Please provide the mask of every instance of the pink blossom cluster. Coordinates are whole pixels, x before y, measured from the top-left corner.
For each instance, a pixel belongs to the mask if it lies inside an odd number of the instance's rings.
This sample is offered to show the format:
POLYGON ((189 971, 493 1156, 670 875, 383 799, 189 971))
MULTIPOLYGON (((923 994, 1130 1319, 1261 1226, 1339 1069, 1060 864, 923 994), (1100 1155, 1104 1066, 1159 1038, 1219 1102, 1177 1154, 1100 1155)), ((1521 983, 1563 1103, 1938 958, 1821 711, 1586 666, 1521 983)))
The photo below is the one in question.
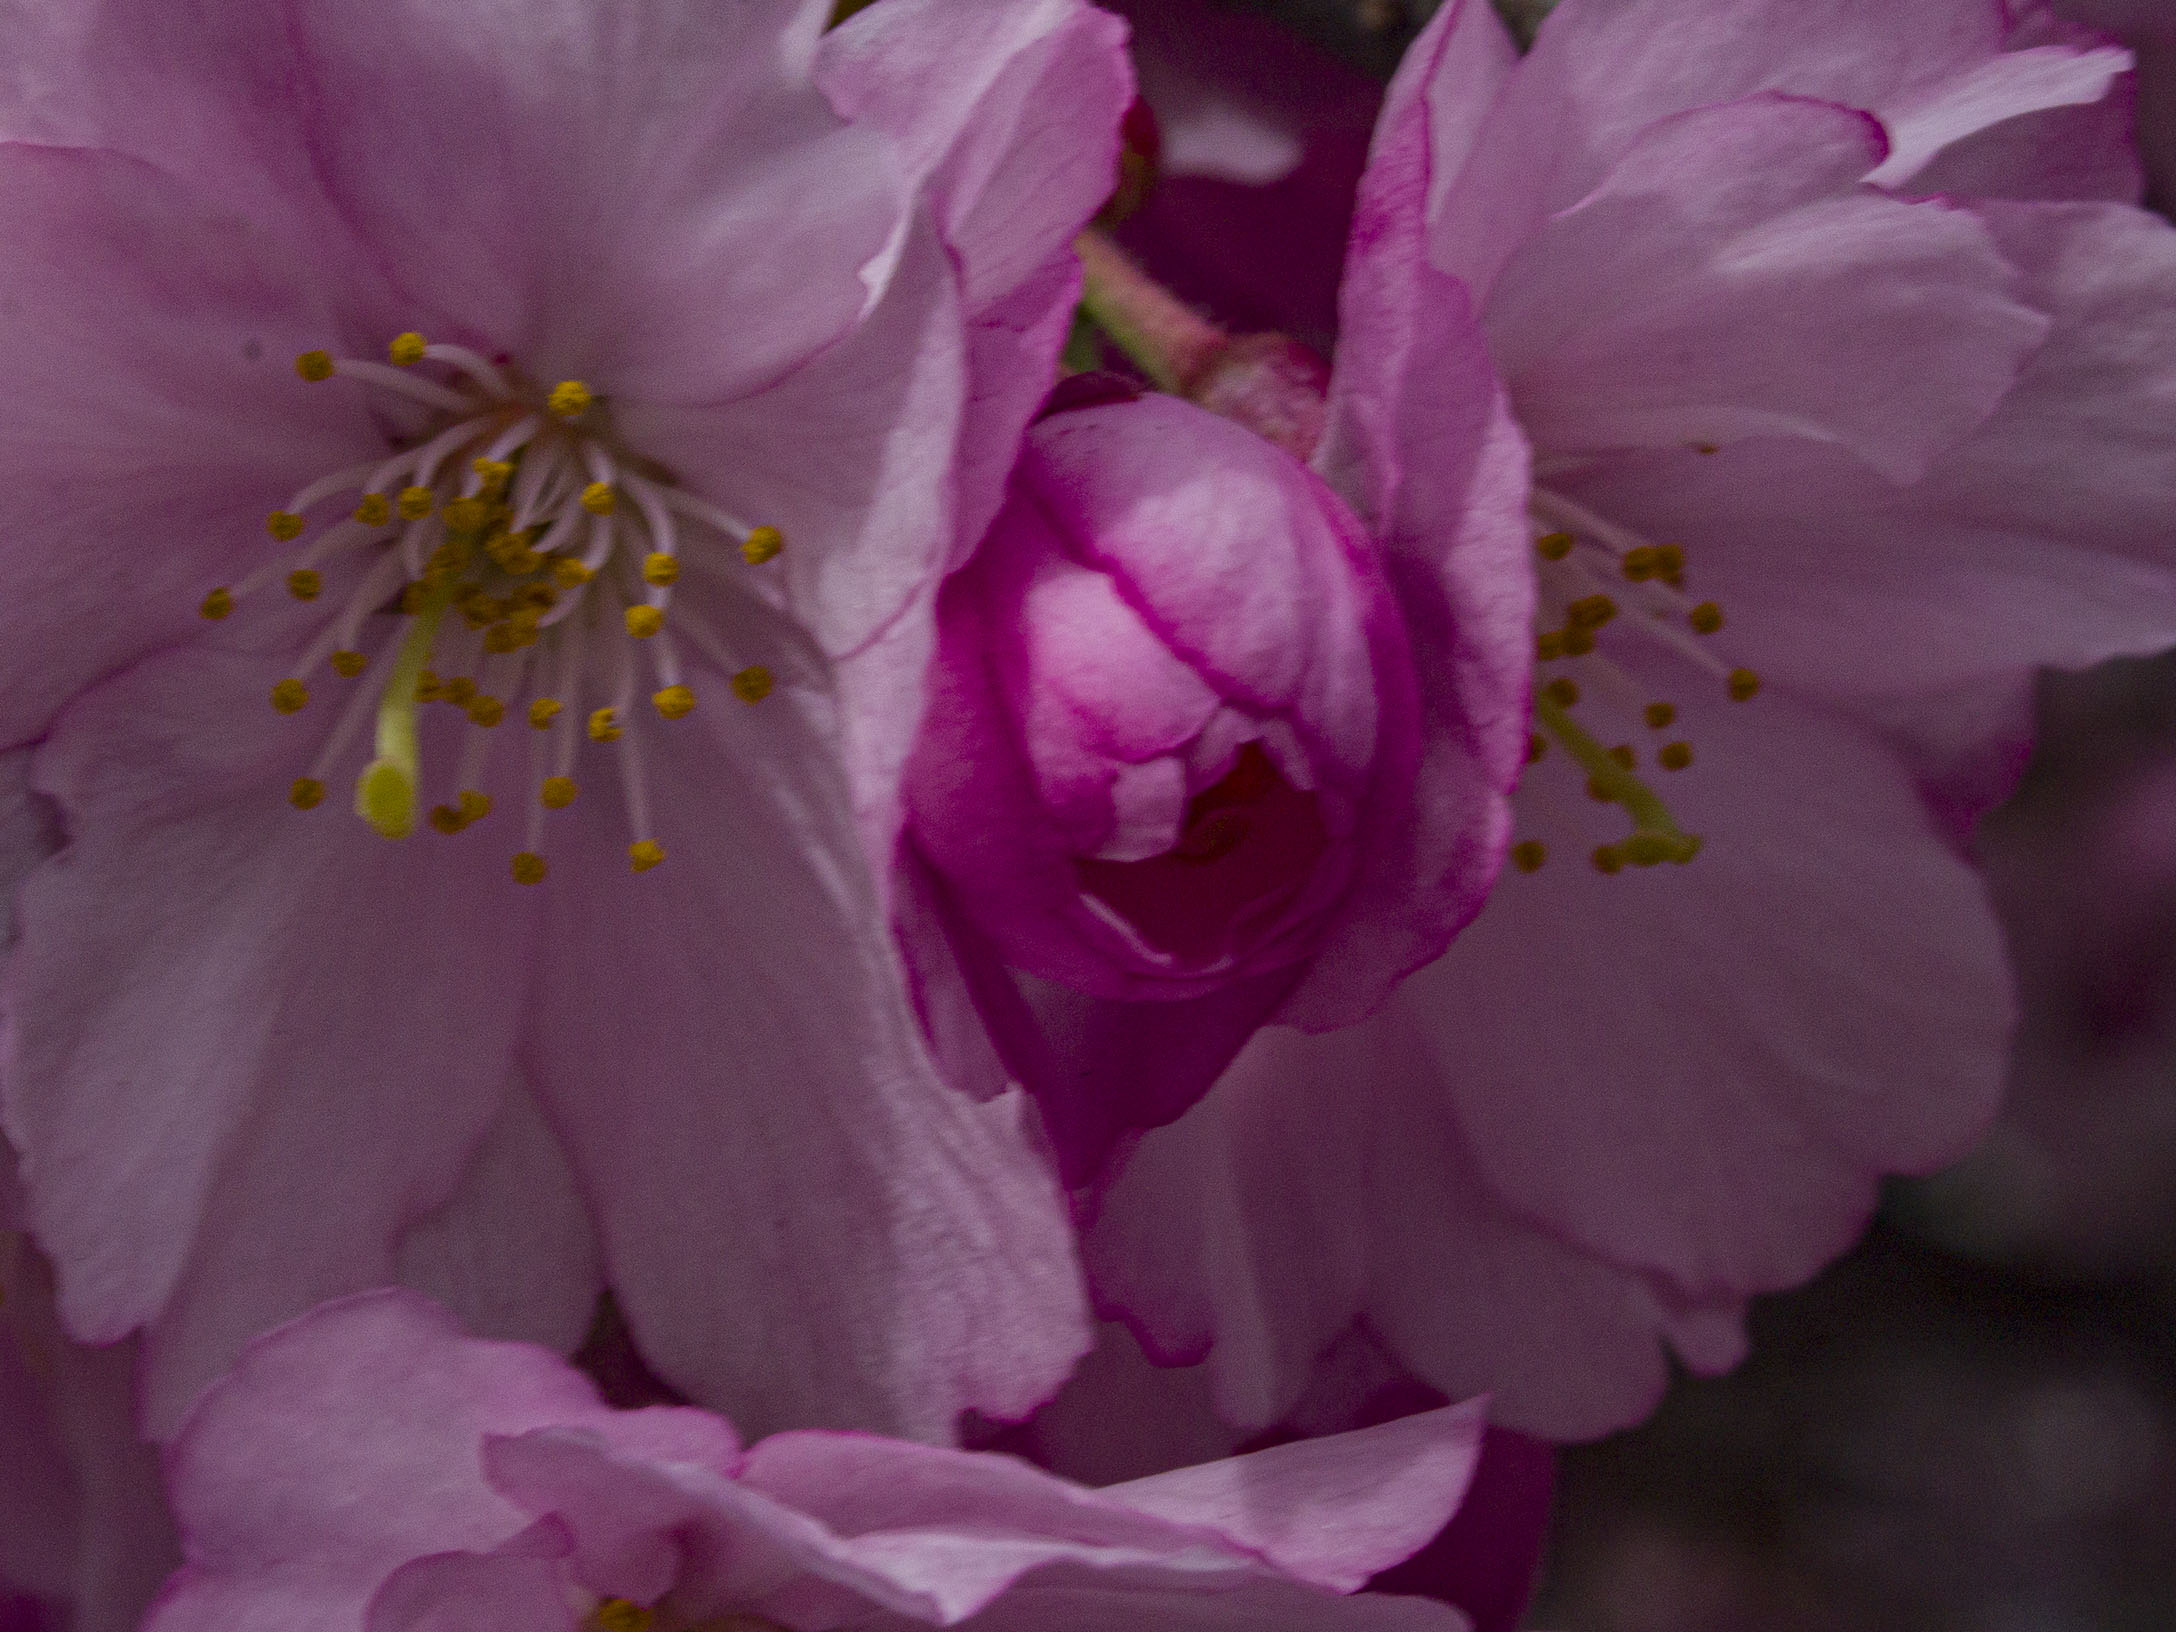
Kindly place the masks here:
POLYGON ((1333 112, 1245 22, 1172 0, 0 0, 0 1323, 0 1628, 816 1632, 838 1627, 1510 1627, 1538 1555, 1550 1443, 1638 1421, 1669 1374, 1733 1366, 1750 1298, 1803 1280, 1855 1239, 1884 1176, 1953 1162, 1995 1113, 2011 976, 1967 841, 2023 763, 2035 672, 2176 645, 2176 227, 2142 207, 2162 143, 2143 27, 2021 0, 1562 0, 1524 50, 1485 0, 1442 0, 1377 108, 1333 112), (1343 251, 1333 337, 1247 330, 1343 251))

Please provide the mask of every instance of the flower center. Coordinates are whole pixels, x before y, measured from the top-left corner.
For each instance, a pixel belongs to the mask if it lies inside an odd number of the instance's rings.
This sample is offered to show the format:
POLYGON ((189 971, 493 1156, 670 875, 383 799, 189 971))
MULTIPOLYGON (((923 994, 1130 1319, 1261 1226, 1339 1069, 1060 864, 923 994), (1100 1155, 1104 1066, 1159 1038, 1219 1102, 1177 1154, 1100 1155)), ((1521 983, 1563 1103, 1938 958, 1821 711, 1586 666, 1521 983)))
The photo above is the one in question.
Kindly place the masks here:
MULTIPOLYGON (((1539 484, 1529 501, 1539 565, 1536 660, 1559 671, 1536 686, 1528 763, 1540 759, 1553 739, 1587 774, 1590 797, 1621 806, 1633 823, 1629 836, 1593 850, 1592 865, 1606 874, 1668 862, 1689 863, 1701 848, 1701 837, 1685 832, 1638 771, 1641 755, 1631 739, 1605 746, 1610 736, 1638 737, 1622 728, 1634 718, 1651 734, 1667 734, 1679 718, 1671 701, 1646 699, 1632 675, 1603 649, 1603 642, 1636 638, 1656 642, 1716 677, 1731 700, 1749 701, 1761 687, 1755 671, 1719 660, 1704 642, 1724 628, 1723 610, 1713 601, 1695 602, 1684 590, 1685 554, 1678 544, 1655 544, 1539 484)), ((1682 772, 1694 762, 1692 743, 1681 739, 1661 742, 1652 759, 1664 772, 1682 772)), ((1512 861, 1522 871, 1533 872, 1547 860, 1546 845, 1531 837, 1512 846, 1512 861)))
POLYGON ((342 377, 394 395, 419 426, 387 459, 334 472, 306 486, 268 519, 268 532, 287 549, 236 586, 213 589, 199 609, 209 619, 225 618, 238 600, 280 581, 297 601, 317 601, 331 571, 348 584, 337 610, 270 696, 275 710, 294 714, 312 701, 309 679, 323 665, 354 686, 314 765, 289 791, 298 809, 315 809, 370 725, 373 751, 356 776, 354 810, 385 838, 405 839, 416 827, 423 783, 418 711, 431 702, 457 707, 469 720, 450 799, 428 813, 435 830, 456 834, 491 812, 492 799, 480 789, 500 724, 515 713, 534 729, 525 847, 512 858, 513 878, 528 885, 545 878, 544 817, 578 797, 573 771, 582 737, 616 749, 636 873, 665 858, 650 820, 637 716, 640 691, 666 723, 686 718, 698 701, 682 669, 680 639, 717 665, 743 703, 758 703, 774 684, 767 667, 735 664, 718 633, 674 598, 687 566, 733 593, 748 591, 715 541, 728 540, 749 567, 775 559, 784 543, 776 528, 749 525, 677 485, 666 472, 616 441, 607 405, 578 380, 544 389, 469 349, 403 333, 389 344, 390 365, 305 352, 295 367, 310 382, 342 377), (313 516, 338 499, 348 513, 309 536, 313 516))

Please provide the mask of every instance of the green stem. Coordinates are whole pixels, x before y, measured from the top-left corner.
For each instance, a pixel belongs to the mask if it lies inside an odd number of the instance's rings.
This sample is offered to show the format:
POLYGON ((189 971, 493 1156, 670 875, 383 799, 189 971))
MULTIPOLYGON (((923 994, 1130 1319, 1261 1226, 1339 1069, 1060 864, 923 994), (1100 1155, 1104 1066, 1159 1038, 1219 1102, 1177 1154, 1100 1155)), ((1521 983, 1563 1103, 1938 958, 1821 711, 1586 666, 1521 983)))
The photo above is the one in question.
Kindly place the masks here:
POLYGON ((1183 394, 1190 390, 1229 347, 1229 337, 1150 278, 1109 238, 1092 228, 1075 242, 1084 270, 1082 309, 1160 390, 1183 394))

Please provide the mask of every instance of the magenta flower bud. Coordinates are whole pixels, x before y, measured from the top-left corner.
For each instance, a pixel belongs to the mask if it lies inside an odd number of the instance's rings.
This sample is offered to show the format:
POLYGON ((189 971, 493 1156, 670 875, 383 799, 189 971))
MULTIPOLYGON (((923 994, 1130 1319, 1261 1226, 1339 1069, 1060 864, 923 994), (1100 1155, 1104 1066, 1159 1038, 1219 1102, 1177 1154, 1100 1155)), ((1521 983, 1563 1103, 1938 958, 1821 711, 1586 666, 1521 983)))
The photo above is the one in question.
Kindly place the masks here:
POLYGON ((1400 865, 1420 735, 1410 655, 1371 540, 1347 508, 1313 473, 1253 433, 1172 397, 1153 396, 1058 411, 1033 428, 1003 508, 974 560, 945 587, 931 707, 906 780, 913 837, 971 921, 1011 966, 1107 999, 1184 999, 1314 958, 1371 872, 1400 865))

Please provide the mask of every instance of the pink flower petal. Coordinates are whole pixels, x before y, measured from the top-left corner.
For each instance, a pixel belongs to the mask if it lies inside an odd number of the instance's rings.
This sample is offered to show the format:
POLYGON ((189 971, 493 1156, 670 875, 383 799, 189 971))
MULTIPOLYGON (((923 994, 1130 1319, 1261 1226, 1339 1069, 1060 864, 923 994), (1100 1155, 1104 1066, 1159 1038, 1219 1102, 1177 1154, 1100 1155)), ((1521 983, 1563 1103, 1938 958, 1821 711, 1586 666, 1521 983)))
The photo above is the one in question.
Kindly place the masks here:
POLYGON ((73 842, 22 886, 4 1103, 41 1238, 60 1264, 63 1314, 79 1337, 107 1342, 154 1318, 146 1408, 153 1428, 166 1428, 247 1336, 337 1293, 390 1280, 397 1232, 445 1199, 498 1108, 523 988, 528 909, 473 853, 419 839, 390 847, 335 809, 303 814, 287 806, 284 789, 313 752, 308 713, 282 723, 266 706, 261 638, 285 646, 292 612, 234 618, 235 651, 209 640, 149 659, 83 697, 60 721, 36 757, 37 784, 57 802, 73 842))
MULTIPOLYGON (((750 710, 698 674, 705 707, 645 745, 659 830, 682 835, 663 870, 640 878, 578 866, 553 876, 532 1068, 600 1224, 610 1273, 646 1355, 669 1380, 757 1429, 783 1421, 849 1423, 946 1438, 960 1409, 1018 1416, 1047 1393, 1085 1343, 1069 1240, 1057 1191, 1023 1137, 1015 1101, 978 1105, 943 1086, 923 1055, 837 778, 822 752, 823 701, 790 685, 750 710)), ((619 814, 583 801, 568 812, 570 840, 595 854, 623 842, 619 814)))
POLYGON ((503 1099, 499 1117, 475 1151, 458 1187, 443 1206, 410 1225, 398 1244, 397 1279, 449 1307, 467 1330, 481 1337, 527 1341, 565 1353, 576 1349, 589 1329, 603 1283, 601 1253, 592 1222, 557 1137, 544 1123, 532 1090, 517 1068, 503 1099))
POLYGON ((1994 409, 2048 329, 2047 320, 2015 299, 2015 275, 1973 216, 1937 203, 1902 204, 1849 191, 1885 151, 1872 118, 1828 105, 1769 95, 1672 117, 1649 129, 1591 195, 1547 223, 1511 257, 1483 313, 1497 361, 1510 382, 1522 425, 1552 456, 1632 446, 1715 444, 1758 435, 1790 435, 1840 443, 1895 481, 1909 481, 1994 409))
POLYGON ((1175 1522, 1214 1529, 1271 1560, 1296 1578, 1339 1591, 1356 1591, 1374 1574, 1409 1557, 1446 1524, 1466 1494, 1480 1455, 1485 1418, 1481 1402, 1468 1402, 1325 1438, 1300 1440, 1247 1455, 1148 1477, 1105 1489, 1104 1497, 1175 1522))
POLYGON ((65 698, 142 652, 203 627, 195 612, 206 591, 262 554, 266 514, 303 483, 354 460, 371 436, 362 404, 350 396, 313 390, 289 366, 298 351, 321 343, 326 325, 303 266, 245 223, 212 209, 148 166, 108 154, 0 145, 0 281, 10 292, 0 316, 0 386, 14 405, 0 439, 0 745, 35 737, 65 698))
POLYGON ((1586 851, 1622 832, 1622 813, 1586 798, 1582 773, 1560 753, 1534 767, 1518 797, 1522 833, 1547 842, 1552 858, 1538 873, 1508 877, 1453 952, 1403 987, 1396 1001, 1420 1030, 1487 1181, 1517 1211, 1551 1224, 1598 1256, 1654 1273, 1704 1299, 1794 1284, 1851 1242, 1871 1210, 1879 1172, 1930 1169, 1961 1155, 1992 1115, 2000 1088, 2011 1001, 2000 936, 1976 877, 1934 832, 1911 783, 1885 746, 1772 688, 1743 705, 1677 689, 1656 664, 1634 682, 1679 702, 1679 729, 1699 756, 1685 773, 1652 773, 1682 826, 1707 838, 1693 862, 1604 877, 1583 862, 1586 851))
POLYGON ((744 395, 805 360, 855 322, 871 292, 861 275, 892 243, 907 204, 884 140, 841 124, 805 77, 821 0, 763 0, 727 7, 662 0, 600 12, 575 0, 541 0, 517 15, 451 0, 399 0, 363 8, 305 0, 288 22, 310 94, 306 135, 321 184, 411 303, 417 329, 441 325, 513 352, 539 379, 582 378, 601 389, 657 401, 705 402, 744 395))
POLYGON ((962 267, 966 309, 980 315, 1038 276, 1052 260, 1067 257, 1071 240, 1117 185, 1118 122, 1134 92, 1121 21, 1078 0, 1027 0, 994 11, 979 0, 894 0, 862 11, 825 37, 817 59, 816 80, 844 116, 892 134, 909 177, 926 191, 945 241, 962 267))
POLYGON ((612 1419, 587 1382, 551 1354, 524 1346, 461 1340, 452 1319, 416 1294, 391 1290, 333 1302, 249 1345, 231 1373, 210 1389, 168 1454, 168 1489, 188 1541, 188 1563, 169 1585, 148 1625, 157 1632, 268 1632, 300 1624, 355 1625, 384 1579, 410 1560, 451 1551, 490 1552, 525 1529, 529 1520, 486 1483, 480 1454, 483 1437, 541 1426, 612 1419))

